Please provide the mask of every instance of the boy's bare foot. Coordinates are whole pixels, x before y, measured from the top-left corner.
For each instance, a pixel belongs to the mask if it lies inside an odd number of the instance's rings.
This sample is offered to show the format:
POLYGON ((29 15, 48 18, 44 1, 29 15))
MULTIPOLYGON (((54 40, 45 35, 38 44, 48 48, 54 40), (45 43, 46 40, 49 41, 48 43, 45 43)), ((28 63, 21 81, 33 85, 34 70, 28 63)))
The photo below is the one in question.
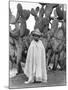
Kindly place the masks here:
POLYGON ((29 80, 24 82, 26 84, 35 82, 33 80, 29 80))

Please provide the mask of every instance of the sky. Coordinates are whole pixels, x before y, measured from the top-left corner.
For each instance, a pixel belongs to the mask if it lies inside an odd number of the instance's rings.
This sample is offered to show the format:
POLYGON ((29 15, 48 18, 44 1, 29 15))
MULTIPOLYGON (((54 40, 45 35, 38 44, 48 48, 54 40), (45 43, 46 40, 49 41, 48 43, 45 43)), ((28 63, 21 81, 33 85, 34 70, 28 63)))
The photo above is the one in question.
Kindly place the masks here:
MULTIPOLYGON (((12 13, 16 18, 17 10, 17 4, 20 3, 22 4, 23 9, 30 10, 32 9, 30 8, 36 8, 37 6, 41 7, 41 5, 37 3, 29 3, 25 2, 27 3, 23 2, 16 2, 12 1, 14 2, 10 2, 10 8, 12 13)), ((34 30, 35 21, 33 16, 31 14, 30 16, 26 23, 27 23, 27 27, 30 31, 30 32, 34 30)), ((13 25, 11 25, 12 30, 16 27, 13 25)), ((54 9, 53 11, 51 16, 54 16, 54 9)), ((51 25, 49 23, 49 28, 51 28, 51 25)), ((59 28, 61 25, 61 23, 59 23, 59 28)))
MULTIPOLYGON (((38 5, 39 7, 41 6, 37 3, 30 3, 18 2, 10 2, 10 8, 12 13, 16 18, 17 10, 17 4, 20 3, 22 4, 23 9, 31 10, 31 8, 36 8, 38 5)), ((30 16, 26 23, 27 23, 27 28, 31 31, 34 29, 35 21, 33 16, 31 14, 30 16)), ((14 29, 16 27, 13 25, 11 25, 11 28, 14 29)))

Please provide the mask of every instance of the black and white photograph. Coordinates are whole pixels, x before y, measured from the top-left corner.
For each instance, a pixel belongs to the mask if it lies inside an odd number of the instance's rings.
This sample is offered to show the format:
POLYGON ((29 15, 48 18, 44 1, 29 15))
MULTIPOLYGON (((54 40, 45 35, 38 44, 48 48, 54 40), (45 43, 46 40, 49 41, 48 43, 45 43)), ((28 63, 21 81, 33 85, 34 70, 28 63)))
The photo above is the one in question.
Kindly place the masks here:
POLYGON ((28 88, 45 87, 49 87, 62 86, 66 86, 66 64, 67 61, 66 56, 66 26, 67 21, 66 17, 67 9, 67 5, 62 3, 47 3, 39 2, 27 1, 21 0, 23 1, 17 0, 9 0, 9 5, 8 3, 9 9, 9 27, 8 25, 9 31, 9 69, 9 88, 12 89, 19 89, 28 88))

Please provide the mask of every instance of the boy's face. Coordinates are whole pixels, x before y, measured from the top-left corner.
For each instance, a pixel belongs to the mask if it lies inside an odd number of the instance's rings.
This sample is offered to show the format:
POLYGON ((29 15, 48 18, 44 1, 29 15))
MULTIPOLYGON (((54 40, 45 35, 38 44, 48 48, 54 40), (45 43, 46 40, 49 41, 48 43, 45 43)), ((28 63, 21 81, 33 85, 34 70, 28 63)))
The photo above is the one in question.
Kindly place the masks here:
POLYGON ((39 40, 40 36, 38 35, 33 35, 34 40, 37 41, 39 40))

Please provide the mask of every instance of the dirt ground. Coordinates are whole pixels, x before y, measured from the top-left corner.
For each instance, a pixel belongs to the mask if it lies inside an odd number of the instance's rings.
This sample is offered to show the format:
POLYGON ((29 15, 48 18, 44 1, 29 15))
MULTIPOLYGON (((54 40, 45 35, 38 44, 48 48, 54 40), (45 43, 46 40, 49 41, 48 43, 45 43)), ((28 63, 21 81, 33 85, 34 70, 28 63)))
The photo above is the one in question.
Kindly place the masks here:
POLYGON ((17 88, 15 89, 22 88, 31 88, 40 87, 44 87, 57 86, 65 86, 66 84, 66 72, 64 71, 48 71, 47 75, 48 73, 48 81, 45 83, 36 83, 24 84, 25 80, 27 80, 25 75, 23 74, 18 75, 11 78, 9 78, 9 88, 17 88))

